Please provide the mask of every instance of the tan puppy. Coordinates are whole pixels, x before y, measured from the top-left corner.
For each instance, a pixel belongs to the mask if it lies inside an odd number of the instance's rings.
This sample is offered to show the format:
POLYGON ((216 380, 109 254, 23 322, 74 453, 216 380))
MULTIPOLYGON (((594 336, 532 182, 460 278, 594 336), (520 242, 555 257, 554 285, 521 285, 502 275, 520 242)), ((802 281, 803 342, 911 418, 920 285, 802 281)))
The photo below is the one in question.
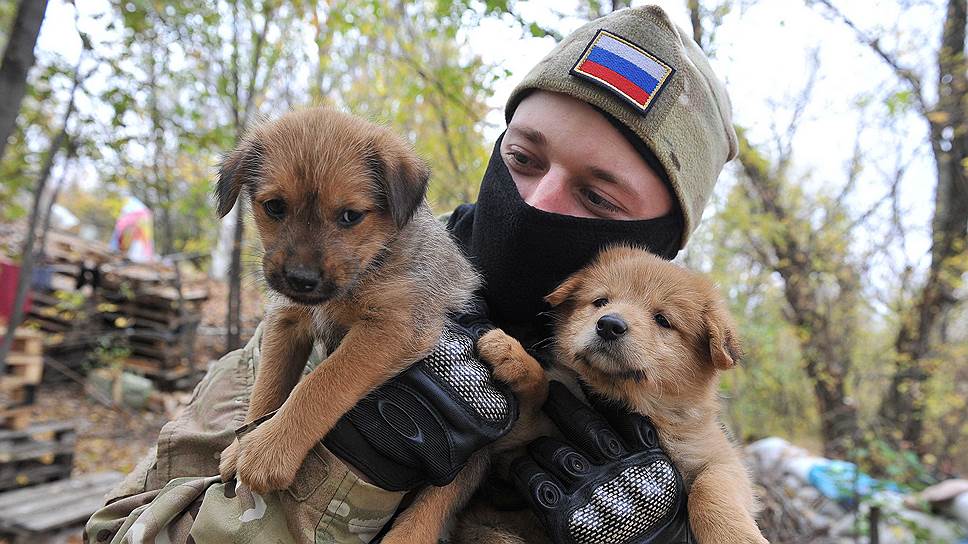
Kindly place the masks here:
POLYGON ((252 129, 221 165, 216 193, 219 215, 226 215, 240 197, 250 203, 263 247, 262 269, 268 288, 261 359, 246 420, 250 422, 279 408, 276 414, 223 451, 219 470, 226 481, 237 472, 239 480, 257 493, 288 487, 309 449, 327 434, 340 418, 371 390, 430 352, 440 337, 446 314, 463 309, 480 280, 423 201, 430 172, 401 138, 384 128, 329 109, 315 108, 294 112, 252 129), (300 382, 302 373, 315 340, 324 341, 330 356, 300 382))
MULTIPOLYGON (((701 544, 766 543, 755 522, 756 503, 749 476, 719 421, 718 372, 735 367, 741 352, 735 326, 724 303, 710 280, 639 249, 620 246, 603 251, 593 263, 571 276, 545 299, 552 305, 555 319, 555 360, 573 372, 595 392, 626 404, 630 409, 650 418, 657 428, 662 446, 680 471, 689 492, 688 508, 691 527, 701 544)), ((515 518, 476 504, 461 518, 456 543, 518 542, 538 521, 515 518)), ((533 534, 525 541, 535 542, 533 534)))

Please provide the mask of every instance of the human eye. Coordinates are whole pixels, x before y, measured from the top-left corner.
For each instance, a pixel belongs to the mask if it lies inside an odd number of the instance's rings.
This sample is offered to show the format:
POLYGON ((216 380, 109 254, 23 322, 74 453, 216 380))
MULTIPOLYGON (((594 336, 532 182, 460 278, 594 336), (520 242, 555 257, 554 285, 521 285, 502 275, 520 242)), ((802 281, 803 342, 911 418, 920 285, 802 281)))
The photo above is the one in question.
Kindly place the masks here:
POLYGON ((520 165, 526 166, 531 164, 531 158, 525 154, 521 152, 517 151, 512 151, 508 153, 509 157, 520 165))
POLYGON ((593 190, 587 188, 580 191, 588 203, 588 204, 598 211, 604 211, 608 213, 617 213, 621 211, 621 209, 609 200, 593 190))
POLYGON ((509 167, 521 171, 527 172, 540 170, 541 166, 540 161, 532 154, 522 149, 515 147, 511 147, 504 152, 505 160, 509 167))

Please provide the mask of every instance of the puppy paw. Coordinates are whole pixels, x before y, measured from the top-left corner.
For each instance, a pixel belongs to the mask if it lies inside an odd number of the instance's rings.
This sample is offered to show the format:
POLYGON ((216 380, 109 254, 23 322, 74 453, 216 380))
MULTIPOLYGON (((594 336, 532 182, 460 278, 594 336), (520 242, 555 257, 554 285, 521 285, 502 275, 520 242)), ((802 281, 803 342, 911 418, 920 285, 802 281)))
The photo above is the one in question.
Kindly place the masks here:
POLYGON ((482 336, 477 342, 477 348, 482 360, 490 364, 493 370, 494 377, 498 380, 509 385, 517 396, 539 397, 546 393, 547 387, 547 380, 541 366, 534 358, 530 356, 519 342, 499 329, 494 329, 482 336))
POLYGON ((439 535, 433 529, 437 527, 436 520, 429 520, 419 521, 416 517, 412 516, 401 515, 395 522, 387 533, 381 540, 381 544, 437 544, 439 535))
POLYGON ((291 437, 287 437, 273 420, 269 420, 247 434, 238 443, 237 472, 239 481, 253 491, 260 494, 287 488, 292 482, 308 450, 299 452, 292 444, 291 437))
POLYGON ((220 453, 219 472, 223 482, 227 482, 235 477, 238 457, 239 453, 239 440, 233 440, 231 444, 220 453))

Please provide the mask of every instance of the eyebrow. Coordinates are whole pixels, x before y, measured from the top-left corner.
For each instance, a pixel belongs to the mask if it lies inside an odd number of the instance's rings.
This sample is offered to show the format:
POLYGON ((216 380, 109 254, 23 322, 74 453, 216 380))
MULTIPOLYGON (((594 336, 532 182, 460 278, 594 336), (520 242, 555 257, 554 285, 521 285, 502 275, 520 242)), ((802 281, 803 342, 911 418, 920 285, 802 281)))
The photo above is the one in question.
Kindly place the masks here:
POLYGON ((611 172, 595 166, 589 166, 589 172, 595 177, 612 184, 630 187, 631 185, 611 172))
POLYGON ((547 145, 547 140, 544 134, 537 130, 527 127, 509 127, 509 131, 520 135, 529 141, 537 145, 547 145))

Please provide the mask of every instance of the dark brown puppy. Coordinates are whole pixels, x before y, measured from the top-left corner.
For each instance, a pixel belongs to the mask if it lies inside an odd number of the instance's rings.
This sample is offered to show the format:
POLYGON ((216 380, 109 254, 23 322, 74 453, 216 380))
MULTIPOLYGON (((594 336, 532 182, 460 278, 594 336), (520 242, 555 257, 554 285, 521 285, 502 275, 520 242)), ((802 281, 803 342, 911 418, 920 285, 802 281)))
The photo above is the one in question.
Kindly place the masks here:
POLYGON ((252 129, 221 165, 216 192, 220 216, 226 215, 240 198, 250 203, 264 251, 262 269, 269 288, 260 363, 247 416, 249 422, 279 408, 278 413, 223 451, 219 467, 223 479, 234 476, 257 493, 288 487, 309 449, 327 434, 342 415, 373 389, 431 351, 441 334, 446 314, 464 309, 480 279, 423 201, 429 172, 405 141, 386 129, 331 109, 315 108, 293 112, 252 129), (300 382, 304 367, 316 339, 326 344, 329 357, 300 382))
MULTIPOLYGON (((733 320, 713 284, 706 278, 639 249, 620 246, 603 251, 592 264, 572 275, 545 299, 555 308, 555 361, 565 369, 554 369, 555 378, 574 385, 576 377, 600 394, 650 418, 658 430, 660 442, 684 478, 689 493, 688 506, 691 527, 700 543, 766 543, 754 520, 756 504, 748 474, 719 420, 718 375, 736 365, 741 351, 733 320)), ((463 515, 455 543, 518 542, 537 521, 532 517, 516 520, 482 505, 475 505, 463 515)))

